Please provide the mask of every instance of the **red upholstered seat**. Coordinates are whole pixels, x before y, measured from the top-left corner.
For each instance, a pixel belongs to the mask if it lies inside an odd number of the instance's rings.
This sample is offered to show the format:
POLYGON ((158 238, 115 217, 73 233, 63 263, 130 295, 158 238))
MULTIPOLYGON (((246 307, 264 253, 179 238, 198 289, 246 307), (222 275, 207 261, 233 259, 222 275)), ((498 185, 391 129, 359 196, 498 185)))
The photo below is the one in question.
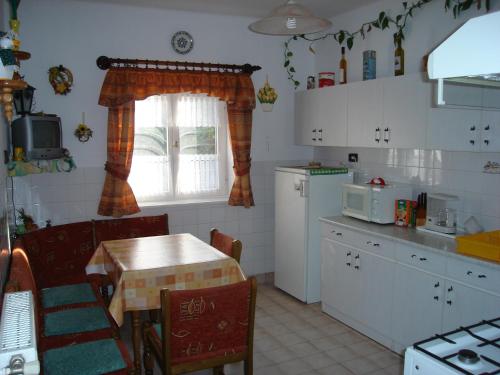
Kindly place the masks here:
POLYGON ((20 239, 19 246, 25 250, 31 264, 37 285, 40 289, 60 285, 85 282, 88 281, 85 271, 85 268, 93 254, 95 249, 93 239, 92 222, 87 221, 45 228, 26 233, 20 239))
POLYGON ((166 374, 175 374, 209 368, 218 368, 226 363, 245 361, 245 374, 252 374, 253 340, 253 333, 255 309, 256 285, 255 277, 248 280, 224 286, 203 289, 171 291, 165 289, 161 291, 162 309, 161 325, 152 326, 147 323, 144 330, 144 350, 146 374, 152 374, 153 365, 151 352, 159 362, 161 368, 167 368, 166 374), (160 338, 163 331, 163 340, 160 338))
POLYGON ((118 329, 114 321, 105 307, 104 302, 97 292, 96 295, 98 301, 74 305, 66 305, 60 308, 53 308, 45 310, 41 307, 36 281, 33 275, 26 253, 20 247, 13 250, 9 277, 6 289, 6 291, 24 291, 29 290, 33 293, 35 304, 35 313, 39 350, 46 350, 52 348, 71 344, 77 342, 84 342, 97 339, 102 339, 116 336, 118 329), (94 331, 47 337, 44 335, 43 318, 46 313, 78 307, 90 307, 92 306, 101 306, 106 314, 110 328, 99 329, 94 331))
POLYGON ((242 250, 242 245, 241 241, 237 240, 230 236, 221 232, 215 228, 210 231, 210 245, 229 256, 233 257, 239 264, 242 250))
POLYGON ((103 241, 153 236, 169 234, 168 223, 168 214, 162 214, 164 215, 141 217, 124 218, 109 220, 97 220, 93 221, 94 225, 94 234, 96 247, 103 241))

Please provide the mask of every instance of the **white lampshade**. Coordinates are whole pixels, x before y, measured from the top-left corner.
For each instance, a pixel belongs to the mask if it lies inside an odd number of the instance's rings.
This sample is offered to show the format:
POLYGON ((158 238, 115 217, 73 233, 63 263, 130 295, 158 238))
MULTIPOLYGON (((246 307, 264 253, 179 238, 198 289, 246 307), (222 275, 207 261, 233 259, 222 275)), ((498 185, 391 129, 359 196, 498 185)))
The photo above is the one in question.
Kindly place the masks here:
POLYGON ((292 0, 288 0, 287 3, 272 10, 270 14, 266 17, 249 25, 249 29, 253 32, 270 35, 293 35, 313 33, 328 29, 332 24, 329 20, 314 16, 308 9, 292 0))

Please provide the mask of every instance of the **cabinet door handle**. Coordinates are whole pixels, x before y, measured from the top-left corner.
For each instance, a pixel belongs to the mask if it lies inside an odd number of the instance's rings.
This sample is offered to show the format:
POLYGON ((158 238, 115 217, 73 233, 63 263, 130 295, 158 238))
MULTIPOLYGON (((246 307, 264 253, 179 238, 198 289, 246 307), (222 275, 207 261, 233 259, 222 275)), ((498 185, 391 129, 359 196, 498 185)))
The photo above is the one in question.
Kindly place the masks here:
POLYGON ((390 128, 385 128, 384 131, 384 142, 389 143, 390 139, 390 128))
POLYGON ((360 267, 357 265, 353 267, 357 270, 359 270, 360 267))
POLYGON ((372 241, 366 241, 367 246, 368 245, 372 244, 372 241))
POLYGON ((481 274, 477 276, 479 277, 477 278, 487 278, 487 276, 483 274, 481 274))
POLYGON ((380 129, 378 126, 375 130, 375 140, 378 144, 380 141, 380 129))
POLYGON ((322 129, 319 129, 318 132, 321 133, 322 133, 322 129))
POLYGON ((359 259, 360 257, 358 253, 355 257, 355 259, 359 259))
POLYGON ((423 257, 419 258, 420 261, 427 261, 427 258, 423 257))
POLYGON ((312 141, 316 141, 316 138, 312 138, 312 141))
POLYGON ((348 257, 351 256, 351 252, 349 252, 345 255, 348 257))
POLYGON ((351 266, 351 262, 347 262, 346 264, 349 268, 351 266))
POLYGON ((448 289, 448 292, 452 292, 453 291, 453 287, 451 285, 448 289))
POLYGON ((331 233, 336 233, 336 231, 335 230, 331 230, 331 233))
POLYGON ((467 270, 467 274, 468 276, 472 275, 473 272, 469 270, 468 272, 467 270))
POLYGON ((434 296, 434 298, 433 296, 434 300, 438 301, 439 300, 439 296, 434 296))
POLYGON ((312 132, 315 133, 318 131, 315 129, 313 129, 312 132))
POLYGON ((411 258, 416 258, 417 257, 414 253, 413 255, 412 253, 411 258))
POLYGON ((476 127, 475 126, 471 126, 470 129, 470 131, 475 131, 476 129, 476 127))
POLYGON ((451 306, 452 305, 452 301, 451 300, 447 300, 446 303, 451 306))
POLYGON ((437 288, 440 286, 440 283, 438 282, 434 284, 434 287, 437 288))
POLYGON ((342 233, 341 232, 337 232, 336 235, 338 236, 342 236, 342 233))
POLYGON ((374 243, 373 246, 376 247, 380 247, 380 244, 378 243, 374 243))
POLYGON ((322 138, 318 138, 318 141, 322 141, 323 139, 322 138))
POLYGON ((484 142, 486 145, 489 145, 490 141, 487 139, 485 139, 484 142))
POLYGON ((470 140, 469 143, 473 145, 475 144, 475 140, 470 140))
POLYGON ((489 131, 490 129, 490 125, 487 125, 484 129, 485 131, 489 131))

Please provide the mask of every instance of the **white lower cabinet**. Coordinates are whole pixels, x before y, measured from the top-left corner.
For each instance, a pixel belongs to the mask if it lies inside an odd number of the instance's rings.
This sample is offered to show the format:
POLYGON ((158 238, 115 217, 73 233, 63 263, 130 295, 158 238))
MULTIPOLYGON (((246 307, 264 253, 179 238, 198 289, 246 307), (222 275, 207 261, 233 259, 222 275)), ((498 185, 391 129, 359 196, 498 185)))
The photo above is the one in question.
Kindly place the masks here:
POLYGON ((500 316, 500 297, 490 293, 468 286, 447 279, 445 289, 443 319, 443 331, 449 331, 457 328, 461 326, 470 325, 478 322, 482 320, 489 320, 500 316))
POLYGON ((393 307, 393 320, 392 324, 393 338, 396 343, 395 347, 404 348, 420 340, 425 339, 441 331, 441 319, 443 308, 443 300, 444 280, 440 277, 400 264, 396 270, 395 285, 393 307))
POLYGON ((397 352, 423 339, 483 320, 500 317, 500 267, 470 261, 467 257, 451 257, 404 242, 397 241, 339 226, 324 223, 322 230, 321 298, 323 311, 342 321, 375 340, 397 352), (382 253, 379 248, 359 245, 371 242, 383 245, 388 250, 382 253))
POLYGON ((388 334, 391 330, 392 304, 395 262, 343 244, 329 239, 322 239, 322 297, 323 309, 349 324, 353 324, 368 336, 386 343, 390 335, 388 334))

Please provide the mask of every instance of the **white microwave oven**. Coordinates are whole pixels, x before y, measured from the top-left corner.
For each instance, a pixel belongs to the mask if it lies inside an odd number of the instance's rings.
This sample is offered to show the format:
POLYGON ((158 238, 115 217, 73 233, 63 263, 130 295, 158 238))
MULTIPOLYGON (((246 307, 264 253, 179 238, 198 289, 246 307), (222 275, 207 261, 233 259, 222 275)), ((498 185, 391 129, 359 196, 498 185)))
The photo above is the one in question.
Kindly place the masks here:
POLYGON ((349 216, 364 220, 382 224, 394 223, 395 211, 395 201, 399 199, 411 199, 412 195, 412 190, 409 185, 399 184, 391 184, 383 186, 379 185, 361 184, 344 184, 342 198, 343 202, 342 211, 343 215, 349 216))

